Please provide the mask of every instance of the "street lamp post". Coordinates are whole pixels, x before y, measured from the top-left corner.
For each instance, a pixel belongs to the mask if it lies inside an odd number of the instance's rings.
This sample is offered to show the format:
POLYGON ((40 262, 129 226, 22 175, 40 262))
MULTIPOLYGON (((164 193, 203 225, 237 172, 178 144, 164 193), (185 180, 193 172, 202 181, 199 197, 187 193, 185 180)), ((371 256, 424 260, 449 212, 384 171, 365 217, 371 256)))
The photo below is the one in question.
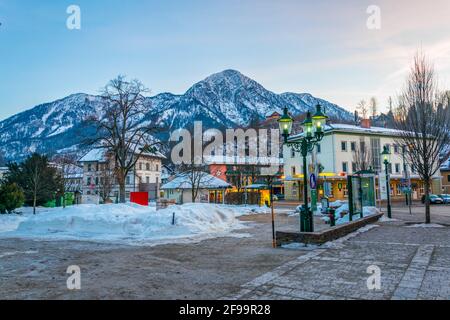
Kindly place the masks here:
POLYGON ((316 112, 313 117, 309 111, 308 111, 305 119, 302 124, 303 128, 303 136, 299 141, 293 142, 289 142, 288 139, 291 134, 294 120, 289 116, 288 109, 284 108, 283 116, 279 120, 279 126, 283 136, 285 145, 294 149, 295 152, 300 152, 302 156, 303 160, 304 207, 306 220, 302 223, 302 216, 300 213, 300 228, 301 232, 314 232, 313 214, 308 205, 308 188, 307 165, 307 156, 314 149, 315 145, 323 139, 325 125, 328 118, 322 111, 322 107, 318 104, 316 107, 316 112))
POLYGON ((387 206, 388 218, 392 218, 391 206, 390 197, 390 188, 389 173, 389 169, 388 167, 390 163, 389 161, 390 153, 387 147, 388 146, 384 146, 383 152, 381 154, 383 157, 384 162, 385 166, 386 183, 387 201, 387 206))

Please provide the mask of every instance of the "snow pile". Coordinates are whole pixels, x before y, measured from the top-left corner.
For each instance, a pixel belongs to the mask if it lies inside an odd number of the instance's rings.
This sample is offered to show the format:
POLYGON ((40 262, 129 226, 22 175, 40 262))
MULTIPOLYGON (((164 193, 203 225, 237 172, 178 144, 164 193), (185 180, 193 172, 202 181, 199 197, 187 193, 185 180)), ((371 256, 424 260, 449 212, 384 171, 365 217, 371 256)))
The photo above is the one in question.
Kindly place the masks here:
MULTIPOLYGON (((348 204, 344 205, 336 211, 336 225, 344 224, 350 222, 349 218, 350 214, 348 212, 348 204), (338 214, 338 210, 344 207, 346 207, 346 209, 340 210, 338 214), (343 215, 341 218, 341 213, 346 215, 343 215)), ((380 211, 375 207, 363 207, 363 217, 366 217, 371 215, 378 214, 380 211)), ((355 221, 360 219, 361 218, 360 214, 357 214, 352 217, 352 221, 355 221)))
MULTIPOLYGON (((342 224, 349 223, 350 221, 349 216, 349 207, 348 203, 345 203, 337 209, 335 211, 335 217, 336 225, 340 225, 342 224)), ((364 217, 380 213, 380 211, 375 207, 363 207, 363 217, 364 217)), ((360 214, 357 214, 352 216, 352 221, 355 221, 361 218, 360 214)), ((330 219, 327 215, 320 220, 322 220, 328 224, 330 219)))
POLYGON ((18 237, 54 240, 58 239, 104 241, 108 241, 131 244, 149 244, 165 242, 173 242, 168 240, 195 238, 210 238, 227 234, 234 230, 244 228, 244 224, 238 220, 236 216, 248 214, 250 212, 238 207, 204 204, 187 204, 179 206, 174 206, 158 211, 153 207, 145 207, 133 204, 110 204, 106 205, 82 205, 69 207, 65 209, 59 208, 51 209, 33 216, 26 215, 18 219, 14 217, 0 217, 0 237, 18 237), (175 215, 175 225, 172 224, 175 215))
MULTIPOLYGON (((322 211, 322 205, 321 203, 317 203, 316 206, 317 206, 317 210, 312 213, 316 216, 323 216, 322 211)), ((291 213, 290 216, 299 216, 301 209, 303 206, 304 205, 299 205, 298 207, 297 205, 295 212, 291 213)), ((311 203, 308 203, 308 207, 311 208, 311 203)))
POLYGON ((348 201, 344 200, 337 200, 333 202, 328 203, 330 204, 328 205, 333 208, 337 208, 340 207, 345 204, 348 204, 348 201))
POLYGON ((12 231, 16 230, 20 224, 22 222, 27 219, 24 216, 15 214, 10 214, 12 215, 0 215, 0 233, 12 231))
POLYGON ((407 228, 445 228, 445 226, 438 224, 413 224, 415 225, 407 226, 407 228))
POLYGON ((383 215, 378 221, 381 222, 394 222, 399 221, 401 220, 390 218, 389 218, 383 215))

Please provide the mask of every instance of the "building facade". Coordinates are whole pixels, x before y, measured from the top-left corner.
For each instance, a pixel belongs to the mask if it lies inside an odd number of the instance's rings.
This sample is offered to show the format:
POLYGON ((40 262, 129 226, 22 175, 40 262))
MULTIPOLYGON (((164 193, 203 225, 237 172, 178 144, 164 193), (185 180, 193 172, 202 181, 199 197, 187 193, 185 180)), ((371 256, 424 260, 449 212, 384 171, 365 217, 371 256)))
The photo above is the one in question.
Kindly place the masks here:
POLYGON ((197 175, 196 179, 190 179, 189 174, 181 174, 174 176, 172 180, 162 186, 161 189, 164 194, 164 199, 173 200, 178 204, 197 202, 198 203, 217 203, 221 204, 225 202, 225 195, 228 189, 232 186, 221 179, 220 179, 209 174, 206 173, 197 175), (198 193, 196 199, 193 199, 192 192, 193 181, 198 193))
MULTIPOLYGON (((102 190, 106 189, 106 181, 111 181, 111 185, 107 188, 111 190, 109 197, 114 201, 119 198, 119 185, 111 168, 113 167, 111 156, 103 149, 93 149, 79 160, 83 170, 83 183, 82 190, 83 196, 101 196, 102 190)), ((126 200, 129 201, 131 192, 149 192, 149 200, 156 200, 159 196, 159 189, 161 182, 162 161, 165 157, 158 152, 156 153, 145 153, 139 156, 135 166, 128 175, 125 182, 126 200)))
MULTIPOLYGON (((348 199, 347 188, 347 176, 359 171, 361 160, 361 150, 368 150, 369 156, 367 161, 370 167, 376 172, 385 175, 385 166, 382 162, 381 155, 384 146, 387 146, 391 154, 389 167, 392 199, 402 199, 406 196, 401 192, 407 176, 411 179, 412 199, 419 200, 424 193, 424 185, 417 173, 406 161, 402 149, 398 143, 398 130, 375 127, 371 127, 369 121, 364 121, 362 126, 342 124, 330 124, 326 127, 324 137, 308 160, 308 174, 315 171, 319 176, 318 187, 319 195, 323 196, 326 192, 331 201, 348 199), (314 168, 311 163, 316 163, 320 170, 314 168)), ((301 155, 285 145, 283 149, 284 161, 285 185, 285 196, 287 200, 296 201, 303 201, 303 172, 301 155)), ((439 170, 433 178, 432 192, 438 193, 441 188, 441 176, 439 170)), ((298 140, 301 135, 292 137, 292 141, 298 140)))
POLYGON ((441 169, 442 179, 442 193, 446 194, 450 194, 450 159, 449 159, 442 165, 441 169))

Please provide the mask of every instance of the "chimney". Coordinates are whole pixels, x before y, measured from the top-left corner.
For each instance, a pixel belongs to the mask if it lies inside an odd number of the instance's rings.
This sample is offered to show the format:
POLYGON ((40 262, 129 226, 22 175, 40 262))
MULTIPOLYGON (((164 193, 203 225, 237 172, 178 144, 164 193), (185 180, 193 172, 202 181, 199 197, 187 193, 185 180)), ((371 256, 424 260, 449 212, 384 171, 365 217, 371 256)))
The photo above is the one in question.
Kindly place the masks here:
POLYGON ((364 128, 368 129, 371 128, 371 120, 369 119, 365 119, 361 120, 361 127, 364 128))

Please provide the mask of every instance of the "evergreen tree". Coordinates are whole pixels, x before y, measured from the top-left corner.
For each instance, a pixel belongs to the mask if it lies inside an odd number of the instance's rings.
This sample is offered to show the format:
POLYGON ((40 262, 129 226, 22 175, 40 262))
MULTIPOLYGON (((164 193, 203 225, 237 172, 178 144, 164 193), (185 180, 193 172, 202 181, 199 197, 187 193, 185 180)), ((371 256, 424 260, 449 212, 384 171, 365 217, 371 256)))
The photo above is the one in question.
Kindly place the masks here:
POLYGON ((8 213, 12 213, 16 209, 20 207, 24 204, 25 197, 23 192, 17 184, 13 183, 11 184, 3 184, 0 188, 0 213, 3 214, 8 213))
POLYGON ((25 203, 28 205, 33 206, 33 213, 36 214, 36 206, 44 204, 54 198, 54 194, 58 191, 60 181, 57 170, 56 168, 49 166, 48 159, 47 157, 34 153, 23 162, 20 164, 13 163, 9 164, 9 172, 7 176, 8 183, 15 183, 23 189, 25 197, 25 203))

